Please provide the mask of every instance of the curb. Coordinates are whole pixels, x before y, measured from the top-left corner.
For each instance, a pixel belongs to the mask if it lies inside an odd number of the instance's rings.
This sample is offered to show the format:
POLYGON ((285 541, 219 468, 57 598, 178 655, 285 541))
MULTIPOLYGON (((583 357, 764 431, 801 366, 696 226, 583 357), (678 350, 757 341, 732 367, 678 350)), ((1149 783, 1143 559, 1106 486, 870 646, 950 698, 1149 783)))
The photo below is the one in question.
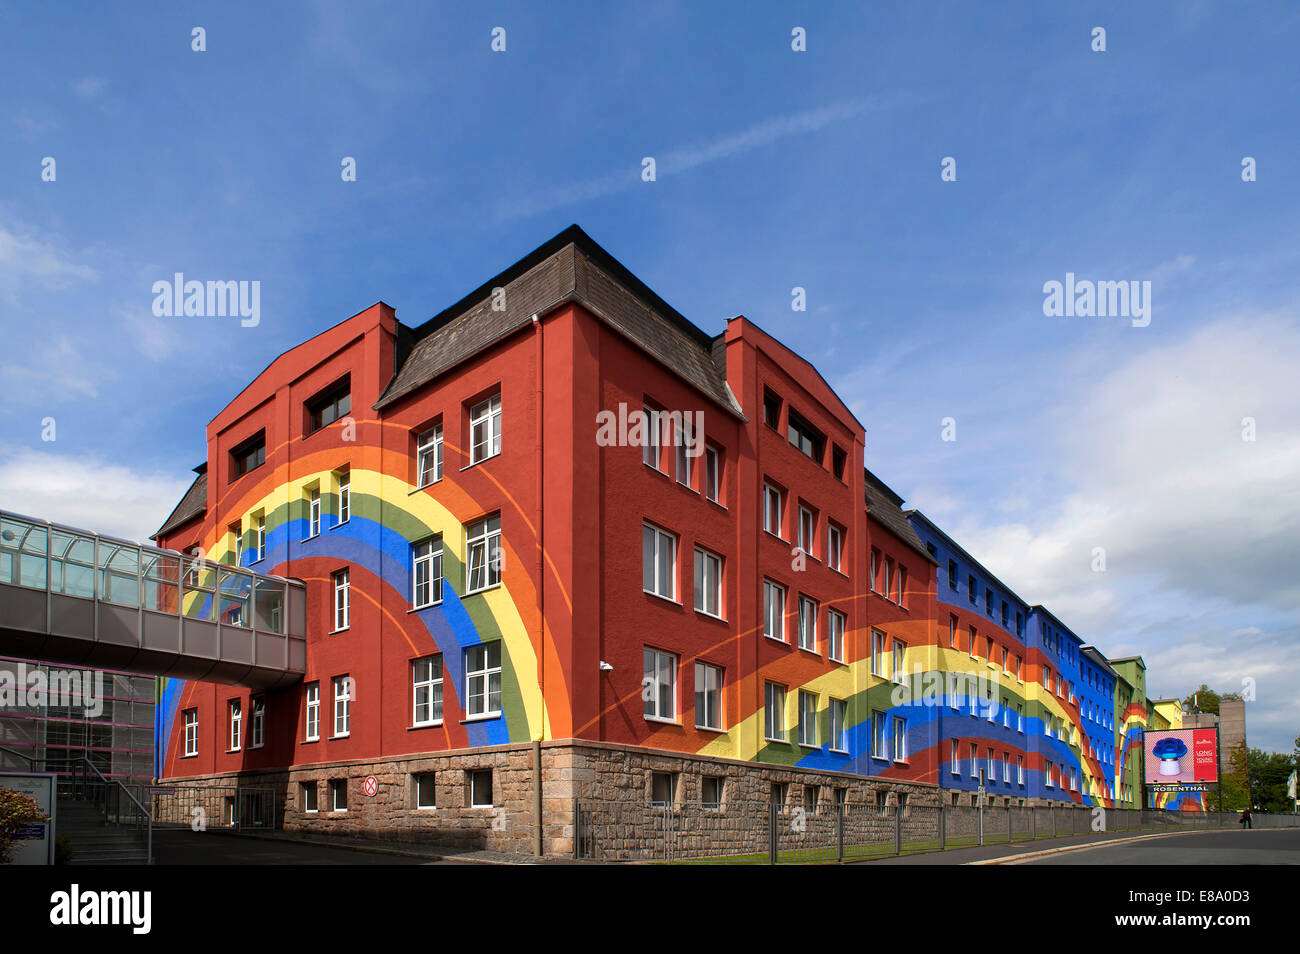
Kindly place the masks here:
POLYGON ((1020 862, 1042 857, 1071 852, 1172 836, 1194 834, 1206 831, 1219 831, 1228 829, 1209 828, 1183 831, 1151 833, 1123 838, 1102 840, 1083 844, 1066 846, 965 863, 970 866, 994 865, 1020 862))
POLYGON ((504 865, 527 864, 528 862, 517 862, 494 859, 472 858, 453 855, 438 854, 394 847, 378 843, 373 845, 367 844, 345 843, 309 837, 289 837, 257 832, 239 832, 220 829, 215 829, 208 833, 275 843, 299 844, 304 845, 423 859, 430 862, 447 861, 471 864, 504 865))

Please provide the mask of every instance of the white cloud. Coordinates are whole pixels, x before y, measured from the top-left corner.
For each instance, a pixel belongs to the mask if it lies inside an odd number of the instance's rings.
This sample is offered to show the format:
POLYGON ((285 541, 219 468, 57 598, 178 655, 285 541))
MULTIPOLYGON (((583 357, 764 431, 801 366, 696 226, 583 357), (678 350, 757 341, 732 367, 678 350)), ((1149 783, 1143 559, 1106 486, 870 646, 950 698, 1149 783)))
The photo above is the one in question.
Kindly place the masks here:
MULTIPOLYGON (((685 171, 764 146, 785 138, 818 131, 832 124, 846 120, 872 109, 884 108, 884 104, 875 100, 834 104, 786 116, 769 118, 740 131, 724 135, 712 140, 679 147, 660 154, 651 149, 644 154, 656 157, 656 178, 685 171)), ((642 154, 631 158, 628 168, 599 177, 563 184, 540 192, 530 197, 502 201, 497 207, 497 218, 501 220, 531 216, 556 208, 630 189, 640 184, 642 154)))
POLYGON ((29 235, 20 235, 0 225, 0 291, 6 291, 11 295, 21 286, 31 282, 47 289, 60 289, 79 281, 96 281, 99 276, 95 269, 73 261, 68 253, 51 243, 29 235))
POLYGON ((72 85, 73 92, 80 97, 88 99, 95 98, 101 95, 107 90, 108 82, 105 78, 97 76, 88 76, 75 81, 72 85))
POLYGON ((101 382, 116 377, 116 373, 99 357, 87 358, 66 334, 51 339, 34 344, 29 343, 19 351, 27 356, 26 364, 5 364, 1 370, 8 384, 6 400, 21 405, 53 408, 70 400, 97 399, 101 382))
POLYGON ((66 454, 55 450, 23 449, 0 458, 0 505, 6 510, 96 532, 148 542, 148 536, 159 527, 187 489, 190 481, 174 475, 140 472, 106 462, 93 455, 66 454))

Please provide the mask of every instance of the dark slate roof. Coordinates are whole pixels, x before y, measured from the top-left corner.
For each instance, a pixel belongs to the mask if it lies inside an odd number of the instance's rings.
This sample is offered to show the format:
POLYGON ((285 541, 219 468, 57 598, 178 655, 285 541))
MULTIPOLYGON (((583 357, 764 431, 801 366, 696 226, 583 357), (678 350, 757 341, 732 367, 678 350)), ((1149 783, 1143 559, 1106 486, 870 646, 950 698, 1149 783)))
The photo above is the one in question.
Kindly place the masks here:
POLYGON ((926 548, 923 542, 901 509, 903 498, 885 484, 868 469, 864 468, 865 479, 864 483, 865 499, 868 514, 932 563, 937 564, 937 560, 926 548))
POLYGON ((161 527, 153 535, 155 539, 181 526, 206 512, 207 483, 207 466, 205 462, 194 469, 197 476, 185 494, 161 527))
POLYGON ((479 351, 529 325, 534 315, 541 315, 566 302, 575 301, 737 417, 745 418, 719 369, 714 350, 716 340, 684 318, 574 224, 421 326, 412 329, 408 347, 399 339, 400 367, 374 408, 384 408, 479 351), (504 310, 493 311, 494 288, 504 288, 504 310))
POLYGON ((1120 678, 1119 673, 1114 670, 1109 661, 1099 650, 1090 645, 1084 645, 1080 651, 1103 670, 1113 677, 1120 678))

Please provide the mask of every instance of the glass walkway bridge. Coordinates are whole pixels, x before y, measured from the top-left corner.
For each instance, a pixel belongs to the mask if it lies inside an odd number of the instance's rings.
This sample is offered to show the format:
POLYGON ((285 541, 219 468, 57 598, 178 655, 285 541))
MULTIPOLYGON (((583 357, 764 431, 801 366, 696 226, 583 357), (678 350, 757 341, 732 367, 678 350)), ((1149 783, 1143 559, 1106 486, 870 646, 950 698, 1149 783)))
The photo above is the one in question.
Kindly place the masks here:
POLYGON ((269 689, 296 683, 304 676, 306 600, 303 583, 0 511, 0 655, 269 689))

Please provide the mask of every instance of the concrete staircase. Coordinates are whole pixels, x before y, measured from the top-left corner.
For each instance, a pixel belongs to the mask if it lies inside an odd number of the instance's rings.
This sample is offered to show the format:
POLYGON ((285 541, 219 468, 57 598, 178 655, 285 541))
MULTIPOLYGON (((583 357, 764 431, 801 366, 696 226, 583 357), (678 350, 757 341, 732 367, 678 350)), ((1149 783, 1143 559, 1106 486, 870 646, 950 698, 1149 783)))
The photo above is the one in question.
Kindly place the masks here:
POLYGON ((148 849, 142 833, 132 826, 107 824, 101 811, 94 803, 67 797, 60 797, 57 802, 56 836, 70 840, 73 854, 70 863, 76 865, 148 864, 148 849))

